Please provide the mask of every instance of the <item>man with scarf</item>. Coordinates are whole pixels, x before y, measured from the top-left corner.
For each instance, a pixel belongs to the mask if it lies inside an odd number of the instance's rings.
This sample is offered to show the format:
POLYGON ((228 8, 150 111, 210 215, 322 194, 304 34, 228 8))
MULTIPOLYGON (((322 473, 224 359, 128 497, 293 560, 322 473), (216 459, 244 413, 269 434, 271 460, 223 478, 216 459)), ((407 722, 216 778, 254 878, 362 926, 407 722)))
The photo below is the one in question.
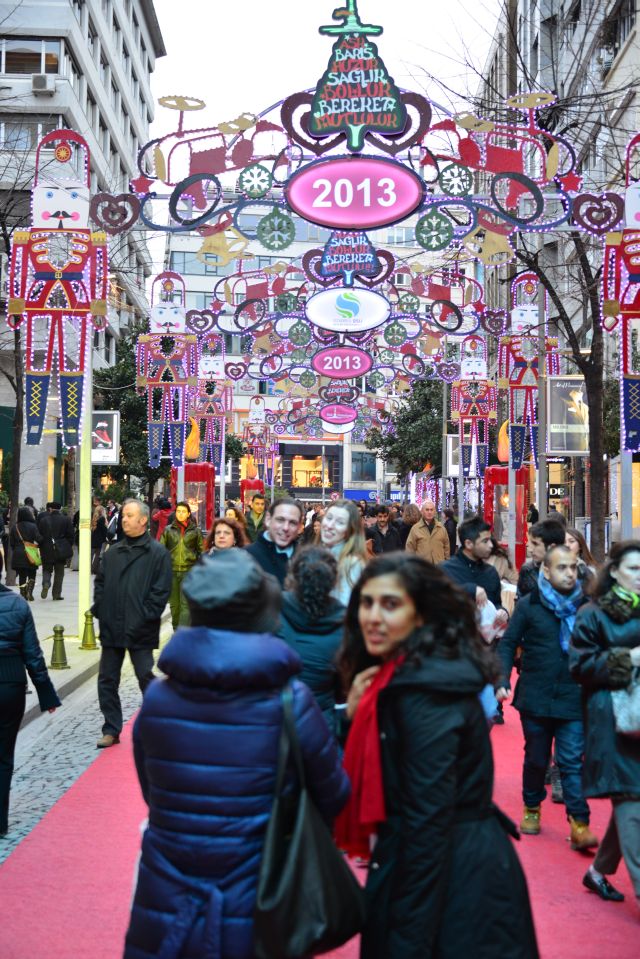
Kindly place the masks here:
POLYGON ((523 773, 523 794, 524 810, 520 828, 523 834, 537 835, 540 831, 541 803, 546 798, 545 777, 554 740, 570 831, 571 848, 581 851, 598 846, 598 839, 589 828, 589 808, 583 793, 582 774, 584 755, 584 732, 580 689, 571 678, 568 659, 569 644, 578 609, 586 601, 578 577, 577 559, 566 545, 555 545, 548 550, 539 572, 537 586, 518 602, 509 626, 498 647, 502 675, 496 687, 497 698, 501 701, 510 696, 510 677, 517 648, 522 647, 521 673, 516 685, 513 705, 519 710, 525 742, 523 773))

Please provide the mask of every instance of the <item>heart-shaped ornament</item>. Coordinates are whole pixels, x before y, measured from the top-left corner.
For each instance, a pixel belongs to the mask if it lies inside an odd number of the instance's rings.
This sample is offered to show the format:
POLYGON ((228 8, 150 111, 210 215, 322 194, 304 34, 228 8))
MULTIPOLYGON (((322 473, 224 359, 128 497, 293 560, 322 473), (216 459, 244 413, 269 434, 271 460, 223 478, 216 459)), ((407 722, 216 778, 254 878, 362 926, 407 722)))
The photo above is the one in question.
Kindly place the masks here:
POLYGON ((436 364, 436 369, 438 377, 448 383, 456 380, 460 375, 460 365, 451 361, 436 364))
POLYGON ((291 139, 308 149, 317 156, 321 155, 336 146, 344 138, 345 134, 320 138, 312 137, 308 129, 308 122, 310 115, 313 96, 307 93, 297 93, 284 100, 281 110, 281 123, 291 139))
POLYGON ((601 236, 617 227, 622 219, 624 212, 624 200, 622 196, 613 192, 608 192, 598 195, 587 193, 580 194, 573 199, 572 216, 575 224, 597 236, 601 236))
POLYGON ((91 200, 90 207, 90 216, 94 223, 110 235, 116 235, 131 228, 137 220, 140 212, 140 202, 137 196, 130 194, 124 194, 112 195, 105 192, 94 194, 91 200))
POLYGON ((186 314, 186 326, 189 331, 197 335, 203 335, 208 333, 216 327, 216 317, 212 311, 208 310, 189 310, 186 314))
POLYGON ((247 372, 247 365, 243 363, 229 363, 225 365, 225 372, 228 377, 236 381, 241 379, 247 372))

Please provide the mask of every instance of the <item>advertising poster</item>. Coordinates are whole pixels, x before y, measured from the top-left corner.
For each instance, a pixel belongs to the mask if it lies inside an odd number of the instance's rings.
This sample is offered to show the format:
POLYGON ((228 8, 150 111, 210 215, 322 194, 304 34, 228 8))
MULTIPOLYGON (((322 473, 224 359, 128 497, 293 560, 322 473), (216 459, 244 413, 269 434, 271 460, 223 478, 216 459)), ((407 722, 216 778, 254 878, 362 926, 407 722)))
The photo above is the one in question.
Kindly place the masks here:
POLYGON ((93 411, 92 418, 91 449, 91 459, 92 465, 118 465, 120 461, 120 411, 93 411))
POLYGON ((547 417, 548 421, 547 440, 547 454, 557 456, 589 456, 589 411, 586 398, 586 390, 583 376, 569 375, 567 376, 550 376, 547 380, 547 417))

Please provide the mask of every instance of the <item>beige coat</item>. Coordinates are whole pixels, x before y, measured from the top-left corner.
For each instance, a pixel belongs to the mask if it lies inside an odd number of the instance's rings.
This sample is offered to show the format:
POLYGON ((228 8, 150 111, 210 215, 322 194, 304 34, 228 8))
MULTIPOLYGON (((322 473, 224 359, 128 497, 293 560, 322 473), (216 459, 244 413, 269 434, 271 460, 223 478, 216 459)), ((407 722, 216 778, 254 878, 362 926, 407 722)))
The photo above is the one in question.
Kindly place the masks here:
POLYGON ((446 530, 441 522, 436 521, 433 532, 429 531, 424 519, 420 519, 411 529, 406 544, 406 550, 415 554, 434 564, 439 564, 450 557, 450 544, 448 535, 446 530))

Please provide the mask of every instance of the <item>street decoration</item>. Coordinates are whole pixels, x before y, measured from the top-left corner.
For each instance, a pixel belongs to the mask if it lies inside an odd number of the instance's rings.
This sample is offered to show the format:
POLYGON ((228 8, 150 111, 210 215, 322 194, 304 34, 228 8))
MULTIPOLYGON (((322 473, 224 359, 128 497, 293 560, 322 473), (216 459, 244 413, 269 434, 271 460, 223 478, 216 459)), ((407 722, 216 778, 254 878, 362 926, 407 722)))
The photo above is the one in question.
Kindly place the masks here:
POLYGON ((485 339, 477 335, 469 335, 462 340, 460 346, 460 378, 453 383, 451 394, 451 421, 459 423, 460 459, 464 476, 469 477, 473 471, 472 455, 475 447, 477 473, 482 476, 488 464, 489 442, 489 424, 497 419, 497 390, 494 382, 488 378, 487 348, 485 339))
POLYGON ((181 467, 184 463, 184 449, 191 390, 197 387, 198 359, 198 341, 195 335, 186 331, 185 284, 181 276, 173 271, 164 271, 156 276, 152 284, 149 333, 138 336, 136 355, 136 388, 147 396, 149 464, 154 468, 159 467, 166 431, 172 467, 181 467))
POLYGON ((540 362, 544 363, 548 375, 559 373, 559 358, 557 352, 557 339, 548 336, 547 322, 548 298, 545 290, 542 316, 539 309, 540 287, 537 275, 527 272, 516 277, 511 284, 511 327, 507 335, 501 337, 498 356, 498 388, 508 390, 510 466, 517 470, 522 466, 528 434, 531 453, 537 466, 538 437, 537 394, 540 362), (539 333, 542 322, 543 334, 539 333))
POLYGON ((42 437, 52 376, 56 367, 63 444, 74 448, 80 443, 84 400, 84 377, 88 353, 92 348, 93 332, 106 326, 109 263, 106 236, 103 231, 92 231, 89 226, 90 184, 90 153, 86 142, 76 131, 56 130, 45 135, 38 144, 35 160, 35 172, 31 196, 31 227, 13 233, 9 273, 7 310, 9 326, 13 329, 25 325, 26 445, 38 445, 42 437))

